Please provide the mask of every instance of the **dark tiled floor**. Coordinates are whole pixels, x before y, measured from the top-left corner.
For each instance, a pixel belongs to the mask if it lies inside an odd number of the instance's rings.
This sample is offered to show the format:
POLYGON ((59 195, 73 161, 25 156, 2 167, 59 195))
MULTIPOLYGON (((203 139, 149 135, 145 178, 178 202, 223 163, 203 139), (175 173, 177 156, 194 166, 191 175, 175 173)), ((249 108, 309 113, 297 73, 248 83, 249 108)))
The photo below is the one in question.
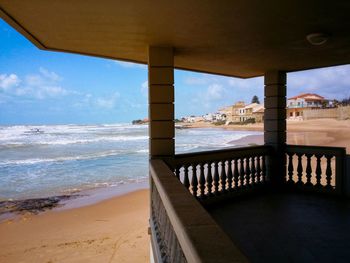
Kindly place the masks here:
POLYGON ((228 234, 234 242, 252 262, 319 262, 350 262, 350 201, 317 195, 305 194, 267 194, 258 196, 242 198, 222 205, 207 209, 214 218, 228 234))

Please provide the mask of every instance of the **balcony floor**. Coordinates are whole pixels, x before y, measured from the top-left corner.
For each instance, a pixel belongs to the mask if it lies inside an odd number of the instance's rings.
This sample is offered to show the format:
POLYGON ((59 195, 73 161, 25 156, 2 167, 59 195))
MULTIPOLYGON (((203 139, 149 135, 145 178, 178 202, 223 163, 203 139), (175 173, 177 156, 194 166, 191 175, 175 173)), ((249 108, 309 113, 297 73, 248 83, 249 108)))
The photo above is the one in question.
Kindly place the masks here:
POLYGON ((317 195, 294 193, 276 194, 272 193, 241 198, 219 206, 208 208, 209 212, 251 262, 350 262, 350 201, 331 197, 317 195))

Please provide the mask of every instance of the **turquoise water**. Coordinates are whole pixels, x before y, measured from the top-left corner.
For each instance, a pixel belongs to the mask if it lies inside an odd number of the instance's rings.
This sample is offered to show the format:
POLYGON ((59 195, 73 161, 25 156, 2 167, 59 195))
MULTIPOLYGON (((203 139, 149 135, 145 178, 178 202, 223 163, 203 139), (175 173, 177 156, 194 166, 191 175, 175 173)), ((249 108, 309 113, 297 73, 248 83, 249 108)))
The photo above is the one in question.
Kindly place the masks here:
MULTIPOLYGON (((63 125, 21 126, 0 126, 0 199, 12 199, 33 198, 72 193, 81 190, 143 182, 148 179, 148 127, 143 125, 115 124, 113 125, 63 125)), ((257 132, 231 131, 217 129, 176 129, 176 152, 180 153, 224 148, 233 146, 228 142, 253 134, 261 134, 257 132)))

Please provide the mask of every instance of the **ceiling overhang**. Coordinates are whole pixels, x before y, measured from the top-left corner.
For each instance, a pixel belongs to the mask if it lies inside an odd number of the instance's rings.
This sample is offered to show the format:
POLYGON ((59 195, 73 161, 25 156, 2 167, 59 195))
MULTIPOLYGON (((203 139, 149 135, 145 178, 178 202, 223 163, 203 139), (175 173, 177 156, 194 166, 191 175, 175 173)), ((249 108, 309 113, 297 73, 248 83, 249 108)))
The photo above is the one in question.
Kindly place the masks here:
POLYGON ((147 63, 147 54, 148 46, 174 46, 174 64, 176 68, 245 78, 259 76, 270 70, 282 70, 288 72, 350 63, 350 21, 348 17, 350 12, 350 2, 341 0, 337 1, 268 1, 222 0, 218 1, 204 0, 179 0, 175 1, 155 0, 151 1, 143 0, 118 1, 106 0, 91 0, 78 1, 58 0, 33 0, 29 1, 13 0, 0 0, 0 16, 40 49, 67 52, 141 63, 147 63), (330 37, 325 44, 317 46, 311 45, 306 38, 307 34, 322 32, 330 37))

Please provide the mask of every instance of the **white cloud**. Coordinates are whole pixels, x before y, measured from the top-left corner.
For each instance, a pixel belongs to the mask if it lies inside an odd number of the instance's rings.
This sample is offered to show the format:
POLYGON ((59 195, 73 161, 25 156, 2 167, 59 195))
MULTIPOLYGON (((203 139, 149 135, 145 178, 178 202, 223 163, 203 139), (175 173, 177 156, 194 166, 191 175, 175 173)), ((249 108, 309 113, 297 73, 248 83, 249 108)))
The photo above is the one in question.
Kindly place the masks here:
POLYGON ((18 86, 21 81, 17 75, 15 74, 8 74, 10 75, 4 74, 0 74, 0 88, 4 91, 6 91, 12 88, 13 87, 18 86))
POLYGON ((97 107, 107 109, 111 109, 115 108, 117 102, 120 95, 118 92, 116 92, 110 96, 106 97, 98 97, 94 102, 94 103, 97 107))
POLYGON ((206 97, 210 100, 218 100, 222 99, 225 94, 225 90, 224 90, 222 85, 214 83, 214 84, 209 85, 208 89, 207 87, 206 97))
POLYGON ((56 73, 51 71, 51 72, 44 68, 40 67, 39 70, 39 71, 42 75, 44 77, 48 80, 54 81, 55 82, 60 81, 63 79, 56 73))
POLYGON ((200 74, 200 76, 189 76, 184 79, 185 84, 190 85, 204 85, 209 83, 207 82, 210 82, 208 75, 204 74, 200 74))
POLYGON ((296 95, 300 93, 311 92, 324 96, 329 99, 339 99, 346 98, 350 96, 350 65, 346 65, 344 66, 332 67, 313 70, 304 71, 291 73, 288 74, 288 80, 287 86, 288 96, 292 96, 296 95))
POLYGON ((41 75, 35 74, 30 74, 32 75, 27 75, 25 78, 25 85, 32 86, 40 86, 45 84, 45 80, 44 79, 41 75))
POLYGON ((147 66, 143 64, 134 63, 130 62, 122 61, 115 61, 116 64, 121 66, 125 68, 146 68, 147 66))
POLYGON ((20 96, 27 96, 32 97, 38 99, 54 98, 67 95, 70 92, 65 89, 59 86, 43 86, 39 87, 31 87, 17 88, 15 91, 15 95, 20 96))
POLYGON ((40 100, 48 98, 55 98, 65 96, 69 94, 76 94, 76 92, 67 90, 60 86, 60 81, 63 79, 56 73, 48 70, 44 68, 40 67, 38 73, 34 74, 30 74, 26 76, 21 86, 14 90, 13 94, 17 96, 25 96, 31 98, 40 99, 40 100))

